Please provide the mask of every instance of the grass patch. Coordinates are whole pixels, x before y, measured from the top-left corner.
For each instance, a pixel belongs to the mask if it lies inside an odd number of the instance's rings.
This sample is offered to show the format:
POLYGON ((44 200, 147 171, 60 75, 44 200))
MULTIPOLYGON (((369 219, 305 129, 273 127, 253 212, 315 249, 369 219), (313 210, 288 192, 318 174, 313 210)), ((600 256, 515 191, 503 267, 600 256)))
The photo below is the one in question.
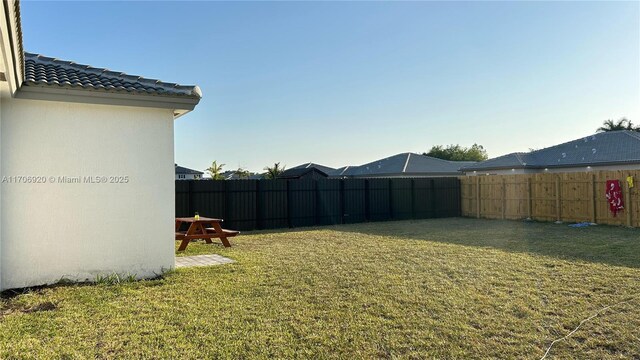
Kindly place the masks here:
MULTIPOLYGON (((45 288, 0 300, 0 358, 56 358, 65 357, 132 358, 458 358, 540 358, 552 340, 563 336, 599 309, 640 294, 640 234, 638 230, 603 226, 575 229, 563 225, 467 219, 436 219, 430 220, 359 224, 289 231, 247 233, 232 239, 233 248, 198 243, 190 244, 185 255, 216 253, 232 258, 236 263, 220 266, 176 270, 160 279, 135 282, 109 281, 95 286, 73 285, 45 288)), ((571 338, 554 346, 551 358, 640 358, 640 300, 635 300, 605 312, 583 325, 571 338)))

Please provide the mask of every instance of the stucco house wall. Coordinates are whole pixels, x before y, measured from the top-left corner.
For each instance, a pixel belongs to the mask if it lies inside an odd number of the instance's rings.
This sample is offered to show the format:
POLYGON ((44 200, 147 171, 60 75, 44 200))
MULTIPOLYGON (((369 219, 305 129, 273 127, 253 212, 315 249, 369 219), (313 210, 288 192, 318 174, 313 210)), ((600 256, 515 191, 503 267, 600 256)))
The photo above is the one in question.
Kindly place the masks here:
POLYGON ((168 109, 116 106, 3 98, 0 110, 0 174, 2 178, 0 235, 0 288, 4 289, 52 283, 64 278, 81 281, 92 280, 100 273, 133 274, 140 278, 153 276, 174 266, 173 218, 174 210, 173 111, 168 109), (45 183, 28 183, 9 178, 13 176, 33 176, 46 178, 45 183), (106 176, 108 183, 88 183, 83 179, 87 177, 106 176), (82 178, 79 183, 61 183, 61 177, 82 178), (117 179, 125 183, 110 183, 112 177, 128 177, 117 179))
POLYGON ((194 109, 203 96, 198 86, 172 83, 26 52, 23 50, 19 1, 6 0, 0 8, 0 85, 0 259, 0 290, 48 284, 64 279, 78 281, 95 280, 98 275, 134 275, 139 278, 153 277, 174 266, 174 188, 173 121, 194 109))

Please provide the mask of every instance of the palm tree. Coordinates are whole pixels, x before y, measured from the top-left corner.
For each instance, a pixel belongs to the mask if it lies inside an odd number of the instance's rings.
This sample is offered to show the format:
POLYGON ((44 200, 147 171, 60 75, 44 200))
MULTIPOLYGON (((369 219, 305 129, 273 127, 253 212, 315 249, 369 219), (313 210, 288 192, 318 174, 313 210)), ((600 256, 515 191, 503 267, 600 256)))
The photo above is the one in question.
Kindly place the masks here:
POLYGON ((273 167, 268 166, 263 169, 266 170, 265 178, 268 179, 275 179, 284 172, 285 168, 285 166, 280 167, 280 163, 278 162, 279 163, 275 163, 273 167))
POLYGON ((636 127, 631 121, 624 117, 616 121, 609 119, 603 122, 603 126, 597 129, 598 132, 604 132, 624 130, 635 131, 640 132, 640 127, 636 127))
POLYGON ((223 180, 224 178, 221 173, 222 169, 225 165, 226 164, 217 164, 217 161, 213 161, 210 167, 206 169, 206 170, 210 175, 213 180, 223 180))

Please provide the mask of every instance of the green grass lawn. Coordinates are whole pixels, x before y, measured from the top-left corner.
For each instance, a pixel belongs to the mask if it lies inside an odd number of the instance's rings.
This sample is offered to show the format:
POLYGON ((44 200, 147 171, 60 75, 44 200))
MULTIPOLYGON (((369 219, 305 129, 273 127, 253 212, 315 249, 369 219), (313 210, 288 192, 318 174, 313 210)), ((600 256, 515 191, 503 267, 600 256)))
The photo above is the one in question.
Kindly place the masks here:
POLYGON ((640 358, 640 297, 632 298, 640 293, 640 230, 602 226, 572 229, 565 225, 467 219, 436 219, 432 220, 360 224, 284 231, 247 233, 232 239, 233 248, 191 243, 185 255, 217 253, 237 260, 234 264, 202 268, 181 269, 166 275, 163 279, 115 285, 71 285, 46 288, 3 299, 0 308, 0 358, 349 358, 540 358, 552 340, 565 335, 598 309, 628 299, 634 299, 604 312, 584 324, 573 336, 553 347, 549 358, 599 359, 640 358))

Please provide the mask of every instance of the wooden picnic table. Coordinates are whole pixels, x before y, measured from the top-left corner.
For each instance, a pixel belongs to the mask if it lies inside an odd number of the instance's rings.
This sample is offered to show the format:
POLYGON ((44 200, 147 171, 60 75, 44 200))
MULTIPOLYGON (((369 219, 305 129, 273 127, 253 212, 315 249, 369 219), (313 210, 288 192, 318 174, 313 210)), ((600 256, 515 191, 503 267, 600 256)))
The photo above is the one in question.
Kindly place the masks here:
POLYGON ((212 243, 212 238, 219 238, 225 247, 230 247, 231 245, 227 238, 235 236, 239 234, 239 231, 224 229, 221 227, 222 219, 200 217, 197 219, 194 217, 182 217, 176 218, 175 229, 175 239, 182 241, 177 251, 184 251, 191 240, 204 239, 208 244, 212 243), (180 229, 183 223, 188 223, 190 227, 185 231, 181 231, 180 229))

